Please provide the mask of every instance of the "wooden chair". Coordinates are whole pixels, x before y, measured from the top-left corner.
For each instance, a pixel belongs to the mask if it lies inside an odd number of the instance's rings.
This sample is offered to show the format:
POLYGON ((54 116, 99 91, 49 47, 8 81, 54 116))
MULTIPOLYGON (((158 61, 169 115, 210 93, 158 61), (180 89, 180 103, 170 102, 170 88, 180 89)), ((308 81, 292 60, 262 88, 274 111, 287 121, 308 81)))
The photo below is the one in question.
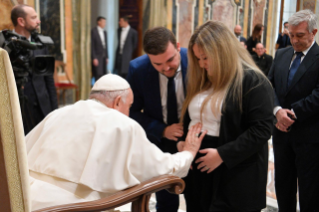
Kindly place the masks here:
MULTIPOLYGON (((24 133, 17 91, 12 69, 7 52, 0 48, 0 139, 0 212, 30 212, 32 207, 30 198, 29 173, 24 133)), ((167 175, 154 178, 136 186, 117 193, 109 197, 94 201, 55 206, 38 210, 35 212, 71 212, 80 211, 84 212, 109 210, 118 207, 127 203, 132 202, 132 212, 148 212, 148 202, 152 193, 163 189, 167 189, 172 192, 178 194, 182 192, 185 186, 183 180, 177 177, 167 175)))
POLYGON ((79 99, 79 91, 78 86, 71 81, 66 70, 66 64, 62 61, 56 60, 55 63, 54 80, 57 93, 58 102, 59 104, 59 98, 61 91, 62 93, 63 104, 65 105, 66 100, 65 99, 65 94, 66 90, 72 89, 75 90, 76 94, 76 101, 80 100, 79 99), (65 74, 67 81, 61 82, 59 80, 58 74, 60 70, 61 71, 65 74))

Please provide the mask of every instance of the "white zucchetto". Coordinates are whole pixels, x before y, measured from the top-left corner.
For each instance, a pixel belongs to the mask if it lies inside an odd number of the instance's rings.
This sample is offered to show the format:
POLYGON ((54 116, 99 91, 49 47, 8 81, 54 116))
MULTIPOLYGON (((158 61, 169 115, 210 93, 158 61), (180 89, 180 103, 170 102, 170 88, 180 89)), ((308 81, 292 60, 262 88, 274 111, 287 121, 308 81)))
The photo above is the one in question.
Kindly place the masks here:
POLYGON ((92 88, 92 91, 99 91, 103 90, 106 91, 110 91, 125 90, 130 88, 130 86, 128 82, 123 78, 117 75, 113 74, 106 74, 96 81, 96 82, 92 88))

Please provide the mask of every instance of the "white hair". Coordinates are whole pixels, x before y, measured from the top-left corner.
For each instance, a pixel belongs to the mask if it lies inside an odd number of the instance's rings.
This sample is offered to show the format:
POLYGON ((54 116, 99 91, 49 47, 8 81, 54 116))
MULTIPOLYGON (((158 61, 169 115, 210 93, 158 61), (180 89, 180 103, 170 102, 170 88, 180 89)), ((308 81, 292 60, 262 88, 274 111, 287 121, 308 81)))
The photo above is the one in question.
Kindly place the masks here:
POLYGON ((90 96, 90 98, 94 98, 98 100, 101 99, 108 103, 113 103, 115 99, 119 96, 120 96, 123 103, 125 103, 128 95, 129 93, 129 89, 126 89, 124 90, 109 91, 101 90, 96 91, 96 90, 91 91, 90 96))
POLYGON ((306 10, 301 10, 293 14, 288 20, 289 25, 296 26, 303 22, 305 22, 308 24, 307 29, 309 32, 310 33, 315 29, 317 29, 317 17, 313 12, 308 9, 306 10))

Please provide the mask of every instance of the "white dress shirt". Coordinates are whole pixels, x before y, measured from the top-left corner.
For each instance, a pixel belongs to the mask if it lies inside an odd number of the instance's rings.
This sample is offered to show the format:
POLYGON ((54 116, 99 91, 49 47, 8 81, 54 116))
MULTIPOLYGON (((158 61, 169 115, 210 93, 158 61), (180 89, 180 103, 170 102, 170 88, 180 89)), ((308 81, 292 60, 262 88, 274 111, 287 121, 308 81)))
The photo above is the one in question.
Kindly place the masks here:
MULTIPOLYGON (((303 56, 301 58, 300 65, 301 63, 305 57, 308 52, 309 52, 310 48, 314 45, 315 41, 313 41, 312 45, 307 49, 303 51, 301 52, 303 52, 303 56)), ((273 113, 276 117, 276 113, 281 109, 283 108, 280 106, 276 106, 273 111, 273 113)), ((293 62, 296 57, 296 51, 294 51, 294 54, 291 61, 290 66, 290 68, 293 62)), ((296 113, 295 116, 297 119, 296 113)), ((294 112, 293 109, 292 112, 294 112)))
MULTIPOLYGON (((184 93, 183 78, 181 70, 181 65, 180 65, 177 70, 174 78, 175 86, 176 97, 177 101, 178 113, 178 118, 180 119, 182 107, 185 97, 184 93)), ((161 99, 162 109, 163 119, 164 123, 167 123, 167 92, 168 78, 162 74, 159 73, 159 77, 160 89, 161 99)))
MULTIPOLYGON (((201 108, 204 101, 208 95, 212 93, 212 89, 208 89, 208 90, 202 92, 193 97, 189 105, 188 110, 191 121, 189 124, 188 129, 192 126, 199 122, 203 123, 202 124, 202 130, 207 130, 207 135, 218 137, 219 137, 220 128, 221 114, 219 114, 216 118, 211 109, 211 100, 208 101, 204 109, 203 108, 202 119, 201 121, 201 108)), ((222 104, 220 107, 221 108, 222 104)))
POLYGON ((130 29, 130 25, 129 25, 126 27, 121 29, 121 33, 120 44, 120 54, 122 54, 124 46, 128 33, 130 29))
POLYGON ((101 40, 103 47, 104 49, 105 47, 105 40, 104 29, 100 28, 102 27, 97 26, 98 32, 101 39, 101 40))

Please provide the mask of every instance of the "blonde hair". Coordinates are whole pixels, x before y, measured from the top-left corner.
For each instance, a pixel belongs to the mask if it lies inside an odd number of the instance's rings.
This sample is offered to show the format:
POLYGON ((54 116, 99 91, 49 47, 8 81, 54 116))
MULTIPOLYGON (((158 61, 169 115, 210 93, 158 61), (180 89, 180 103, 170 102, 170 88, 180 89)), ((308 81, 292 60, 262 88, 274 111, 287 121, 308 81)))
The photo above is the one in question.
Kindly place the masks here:
POLYGON ((201 115, 209 100, 211 103, 211 108, 214 115, 220 114, 225 107, 225 104, 222 104, 225 100, 227 95, 229 94, 233 97, 233 101, 237 102, 241 112, 242 110, 242 82, 245 70, 252 70, 259 73, 257 76, 263 77, 262 73, 255 64, 249 53, 240 43, 235 36, 223 23, 215 21, 209 21, 196 29, 190 40, 188 48, 188 62, 187 85, 187 95, 182 108, 182 120, 187 110, 188 106, 195 95, 211 88, 214 90, 206 97, 201 107, 201 115), (193 47, 195 44, 206 54, 209 66, 207 71, 199 66, 198 60, 194 54, 193 47), (211 73, 208 76, 207 72, 211 73))

